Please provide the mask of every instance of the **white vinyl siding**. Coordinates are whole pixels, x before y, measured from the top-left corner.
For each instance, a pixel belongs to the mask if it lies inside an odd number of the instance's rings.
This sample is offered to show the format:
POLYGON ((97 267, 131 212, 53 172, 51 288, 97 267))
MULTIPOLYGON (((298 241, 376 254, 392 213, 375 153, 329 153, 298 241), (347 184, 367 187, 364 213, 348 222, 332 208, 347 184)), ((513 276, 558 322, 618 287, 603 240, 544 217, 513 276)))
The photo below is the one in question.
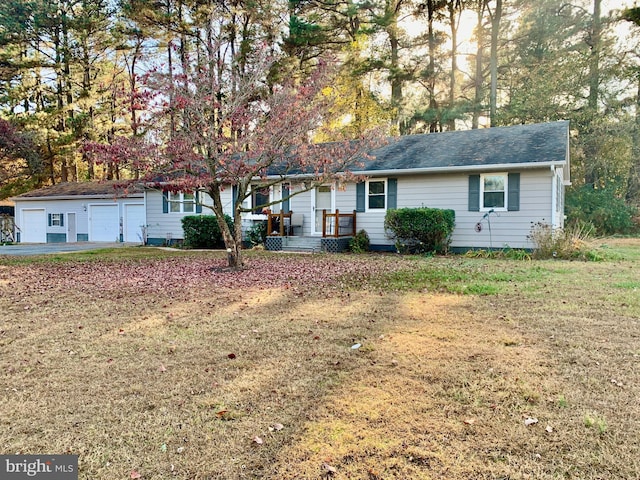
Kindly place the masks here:
MULTIPOLYGON (((199 213, 191 212, 182 212, 169 215, 163 212, 163 195, 161 190, 147 190, 145 194, 147 233, 148 239, 171 240, 184 239, 181 220, 184 216, 195 215, 199 215, 199 213)), ((232 216, 232 190, 230 186, 221 193, 225 213, 232 216)), ((199 198, 203 205, 201 215, 212 215, 212 210, 207 206, 212 206, 212 199, 208 194, 200 192, 199 198)))
MULTIPOLYGON (((544 221, 548 223, 552 221, 552 173, 548 169, 520 171, 520 209, 516 211, 501 211, 491 215, 491 242, 485 223, 483 231, 478 234, 473 227, 481 220, 484 213, 468 211, 468 174, 449 174, 402 176, 397 176, 397 208, 429 207, 454 210, 456 215, 455 221, 456 225, 452 239, 451 247, 500 248, 507 246, 514 248, 532 248, 527 238, 533 222, 544 221)), ((375 211, 357 213, 357 230, 364 229, 369 235, 373 245, 393 245, 393 241, 385 237, 384 226, 385 211, 375 211)), ((336 195, 336 208, 347 213, 355 209, 356 188, 355 184, 348 184, 344 191, 339 190, 336 195)))
MULTIPOLYGON (((142 194, 137 194, 114 201, 113 196, 106 198, 91 197, 62 199, 56 199, 16 200, 16 224, 22 231, 21 217, 19 213, 23 210, 40 209, 45 211, 43 223, 45 231, 44 237, 38 241, 50 241, 54 238, 66 238, 66 242, 85 241, 89 239, 89 213, 91 205, 110 205, 118 208, 118 223, 112 225, 114 230, 105 234, 106 241, 117 241, 120 236, 120 219, 123 215, 123 204, 128 203, 143 204, 142 194), (48 214, 64 214, 63 226, 48 225, 48 214), (69 214, 75 214, 75 238, 67 238, 69 214)), ((28 232, 26 237, 21 236, 21 241, 25 242, 24 238, 28 239, 30 234, 28 232)))

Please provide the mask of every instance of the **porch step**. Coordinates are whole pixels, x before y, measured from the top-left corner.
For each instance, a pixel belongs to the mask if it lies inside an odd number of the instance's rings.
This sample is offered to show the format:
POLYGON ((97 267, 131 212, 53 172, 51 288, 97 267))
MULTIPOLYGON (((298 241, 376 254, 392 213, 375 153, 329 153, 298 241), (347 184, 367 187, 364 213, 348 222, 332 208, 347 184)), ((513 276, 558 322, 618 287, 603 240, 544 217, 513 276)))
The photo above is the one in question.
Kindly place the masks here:
POLYGON ((321 252, 321 238, 317 237, 296 237, 292 236, 290 237, 283 237, 282 250, 285 251, 316 252, 321 252))

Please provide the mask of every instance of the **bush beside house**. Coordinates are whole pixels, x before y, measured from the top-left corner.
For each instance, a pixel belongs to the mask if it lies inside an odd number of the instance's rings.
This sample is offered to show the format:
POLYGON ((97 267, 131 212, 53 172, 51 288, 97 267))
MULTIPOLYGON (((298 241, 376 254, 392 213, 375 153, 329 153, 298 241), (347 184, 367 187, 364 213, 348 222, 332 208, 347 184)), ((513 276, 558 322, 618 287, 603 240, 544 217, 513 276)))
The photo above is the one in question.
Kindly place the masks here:
POLYGON ((455 210, 446 209, 424 208, 405 208, 389 210, 385 216, 384 226, 390 238, 395 239, 396 247, 399 253, 424 253, 428 252, 445 253, 448 249, 455 224, 455 210))
MULTIPOLYGON (((194 216, 186 216, 181 219, 184 236, 184 246, 188 248, 198 248, 211 249, 224 248, 224 243, 220 229, 218 225, 216 217, 212 215, 198 215, 194 216)), ((233 220, 227 215, 225 215, 225 220, 233 229, 233 220)))

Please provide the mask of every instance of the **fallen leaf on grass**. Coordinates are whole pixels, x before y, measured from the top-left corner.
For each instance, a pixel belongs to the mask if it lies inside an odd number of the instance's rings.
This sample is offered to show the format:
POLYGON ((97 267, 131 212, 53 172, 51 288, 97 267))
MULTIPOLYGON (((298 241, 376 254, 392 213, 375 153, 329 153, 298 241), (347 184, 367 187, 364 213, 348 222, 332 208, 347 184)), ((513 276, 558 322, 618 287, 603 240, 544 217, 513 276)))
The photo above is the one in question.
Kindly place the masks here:
POLYGON ((230 359, 235 359, 236 357, 237 356, 233 353, 231 353, 226 356, 230 359))
POLYGON ((166 372, 167 369, 166 368, 163 364, 160 364, 159 371, 162 372, 166 372))
POLYGON ((554 428, 549 425, 547 425, 545 429, 546 432, 548 433, 552 433, 554 428))
POLYGON ((279 423, 276 423, 271 426, 268 427, 271 432, 275 431, 279 431, 283 429, 284 427, 283 425, 279 423))
POLYGON ((130 476, 131 479, 139 479, 143 476, 140 473, 134 470, 135 471, 131 471, 130 476))
POLYGON ((465 418, 464 423, 468 425, 472 425, 475 424, 476 420, 472 418, 468 419, 466 419, 465 418))
POLYGON ((337 469, 329 464, 327 463, 323 463, 321 466, 322 469, 325 475, 329 476, 334 474, 337 473, 337 469))
POLYGON ((538 423, 538 419, 536 418, 529 417, 524 420, 525 427, 526 426, 530 426, 538 423))
POLYGON ((264 443, 262 439, 258 436, 254 436, 252 440, 255 444, 260 445, 262 445, 264 443))

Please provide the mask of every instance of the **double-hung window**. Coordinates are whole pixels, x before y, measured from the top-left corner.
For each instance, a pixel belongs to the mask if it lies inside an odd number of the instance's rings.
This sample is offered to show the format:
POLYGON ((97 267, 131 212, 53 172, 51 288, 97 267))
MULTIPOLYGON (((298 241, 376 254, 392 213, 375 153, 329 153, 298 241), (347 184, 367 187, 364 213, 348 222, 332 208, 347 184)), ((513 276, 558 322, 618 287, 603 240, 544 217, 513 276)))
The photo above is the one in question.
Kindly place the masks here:
POLYGON ((502 211, 520 211, 520 172, 512 172, 510 173, 493 173, 470 175, 468 178, 469 182, 468 199, 468 211, 482 211, 486 212, 491 210, 502 211))
POLYGON ((64 225, 64 214, 60 213, 51 213, 48 217, 48 226, 59 227, 65 226, 64 225))
POLYGON ((480 186, 481 192, 480 198, 481 200, 480 210, 486 210, 494 209, 497 210, 505 210, 507 203, 507 174, 485 174, 481 176, 480 186))
POLYGON ((196 200, 194 193, 190 193, 178 192, 179 193, 167 192, 167 199, 169 207, 169 212, 176 213, 191 213, 195 212, 195 208, 196 200))
POLYGON ((270 191, 269 187, 262 187, 258 185, 253 185, 251 192, 251 202, 252 213, 257 214, 262 214, 265 206, 270 203, 270 191))
POLYGON ((379 179, 367 181, 367 210, 384 210, 386 206, 387 183, 386 179, 379 180, 379 179))
POLYGON ((373 178, 366 181, 360 182, 356 184, 356 212, 380 212, 384 213, 385 210, 397 208, 397 178, 373 178))

